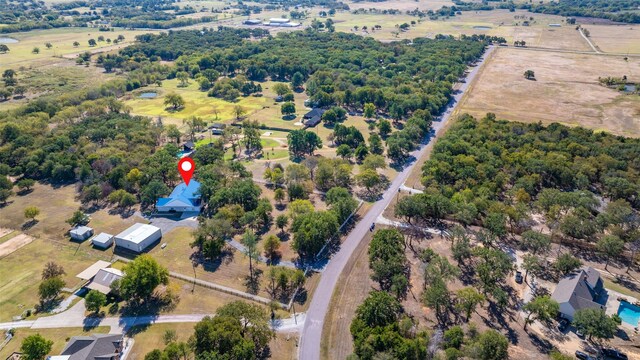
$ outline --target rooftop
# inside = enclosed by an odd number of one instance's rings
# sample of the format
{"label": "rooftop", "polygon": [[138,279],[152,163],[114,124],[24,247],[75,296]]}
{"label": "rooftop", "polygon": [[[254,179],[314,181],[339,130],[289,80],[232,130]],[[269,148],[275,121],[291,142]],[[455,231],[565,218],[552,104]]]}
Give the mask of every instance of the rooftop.
{"label": "rooftop", "polygon": [[100,233],[91,239],[92,242],[99,243],[106,243],[113,238],[113,235],[105,233]]}
{"label": "rooftop", "polygon": [[127,229],[116,236],[117,238],[129,241],[138,244],[140,243],[160,229],[157,227],[148,224],[136,223]]}
{"label": "rooftop", "polygon": [[558,284],[551,297],[559,303],[564,303],[568,302],[576,311],[581,309],[592,308],[599,308],[602,306],[597,302],[604,289],[603,283],[597,270],[590,267],[586,267],[578,271],[563,278]]}
{"label": "rooftop", "polygon": [[124,276],[123,272],[117,269],[111,268],[105,268],[99,270],[97,274],[93,278],[93,279],[86,287],[89,289],[95,290],[105,294],[108,294],[111,290],[111,285],[115,280],[119,280]]}
{"label": "rooftop", "polygon": [[82,235],[93,230],[92,228],[85,226],[78,226],[71,230],[70,229],[70,233],[80,235]]}
{"label": "rooftop", "polygon": [[195,180],[191,180],[187,186],[184,182],[176,186],[170,195],[166,198],[161,198],[157,200],[156,206],[164,206],[170,203],[174,206],[197,206],[197,201],[200,197],[199,191],[200,187],[200,183]]}
{"label": "rooftop", "polygon": [[105,334],[94,334],[90,336],[79,336],[71,338],[60,355],[69,355],[68,360],[97,360],[110,359],[113,357],[118,357],[120,352],[122,340],[122,335],[120,334],[113,335]]}
{"label": "rooftop", "polygon": [[84,280],[88,280],[94,277],[101,269],[109,267],[111,264],[110,262],[99,260],[77,275],[75,276],[77,277]]}

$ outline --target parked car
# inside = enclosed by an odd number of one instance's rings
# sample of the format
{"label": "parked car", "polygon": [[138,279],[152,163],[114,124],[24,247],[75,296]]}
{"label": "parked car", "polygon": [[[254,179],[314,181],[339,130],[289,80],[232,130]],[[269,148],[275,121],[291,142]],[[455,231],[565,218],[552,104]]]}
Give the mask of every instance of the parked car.
{"label": "parked car", "polygon": [[569,325],[569,321],[566,319],[563,318],[559,320],[557,328],[560,332],[564,332],[568,327]]}
{"label": "parked car", "polygon": [[575,354],[576,358],[582,360],[595,360],[595,358],[589,355],[588,354],[581,351],[576,351]]}
{"label": "parked car", "polygon": [[523,281],[523,277],[521,272],[520,271],[516,271],[515,278],[516,283],[521,284]]}
{"label": "parked car", "polygon": [[576,335],[580,338],[584,338],[584,335],[582,331],[578,329],[577,329],[575,333],[576,333]]}
{"label": "parked car", "polygon": [[624,360],[628,360],[628,356],[625,354],[617,350],[613,349],[609,349],[605,348],[606,349],[602,349],[602,353],[607,359]]}

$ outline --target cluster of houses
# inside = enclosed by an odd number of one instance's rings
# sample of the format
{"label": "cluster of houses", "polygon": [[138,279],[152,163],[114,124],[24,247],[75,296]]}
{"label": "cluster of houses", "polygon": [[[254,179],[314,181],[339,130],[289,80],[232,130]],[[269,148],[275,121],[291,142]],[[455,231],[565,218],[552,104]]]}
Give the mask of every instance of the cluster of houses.
{"label": "cluster of houses", "polygon": [[107,249],[115,243],[116,247],[124,248],[137,253],[141,253],[151,245],[159,240],[162,236],[161,229],[152,225],[140,223],[136,223],[122,232],[114,236],[104,232],[97,235],[92,238],[94,232],[92,228],[85,226],[80,226],[76,227],[69,232],[72,239],[78,241],[83,241],[90,238],[93,246],[100,249]]}
{"label": "cluster of houses", "polygon": [[301,25],[301,24],[297,22],[293,22],[288,19],[282,18],[272,18],[267,21],[263,21],[258,19],[248,19],[243,22],[244,25],[254,26],[258,26],[260,25],[264,26],[281,27],[297,27]]}

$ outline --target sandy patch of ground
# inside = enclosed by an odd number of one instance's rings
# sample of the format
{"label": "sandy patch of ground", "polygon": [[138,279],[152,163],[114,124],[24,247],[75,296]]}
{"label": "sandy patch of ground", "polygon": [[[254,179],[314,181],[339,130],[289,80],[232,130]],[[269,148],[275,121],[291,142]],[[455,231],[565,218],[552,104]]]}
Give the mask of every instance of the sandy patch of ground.
{"label": "sandy patch of ground", "polygon": [[1,244],[0,245],[0,259],[10,254],[24,246],[32,242],[34,238],[25,234],[20,234],[9,240]]}

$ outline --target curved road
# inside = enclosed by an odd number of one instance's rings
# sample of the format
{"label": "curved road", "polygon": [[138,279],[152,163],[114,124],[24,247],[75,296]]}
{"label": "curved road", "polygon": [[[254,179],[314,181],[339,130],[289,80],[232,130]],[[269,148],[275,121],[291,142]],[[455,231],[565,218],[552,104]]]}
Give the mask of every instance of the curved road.
{"label": "curved road", "polygon": [[[339,251],[333,256],[323,272],[309,308],[306,314],[306,320],[301,335],[299,351],[299,359],[310,360],[316,360],[320,359],[322,333],[324,319],[329,308],[333,292],[339,277],[352,254],[371,226],[387,207],[411,173],[418,159],[422,157],[427,149],[424,144],[422,147],[411,154],[416,160],[397,175],[387,190],[383,195],[381,200],[377,201],[363,217],[342,243]],[[438,134],[450,118],[453,111],[489,55],[495,49],[491,45],[481,58],[476,67],[472,68],[459,90],[453,97],[448,108],[432,125],[433,130],[432,134]]]}

